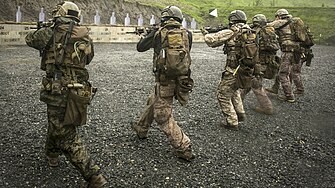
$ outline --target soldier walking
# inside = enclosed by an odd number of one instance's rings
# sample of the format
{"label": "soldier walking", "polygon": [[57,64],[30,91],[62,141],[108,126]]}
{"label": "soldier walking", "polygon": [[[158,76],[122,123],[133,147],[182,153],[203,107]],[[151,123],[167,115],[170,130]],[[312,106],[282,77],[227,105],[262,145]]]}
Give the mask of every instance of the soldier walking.
{"label": "soldier walking", "polygon": [[[252,29],[246,24],[247,18],[245,13],[240,10],[233,10],[228,17],[229,23],[228,28],[215,33],[209,33],[205,30],[202,30],[205,37],[205,41],[209,47],[217,47],[225,44],[225,52],[227,55],[227,59],[219,86],[217,90],[217,97],[222,111],[226,119],[222,123],[226,129],[238,130],[239,122],[244,121],[246,117],[239,89],[243,89],[250,88],[252,83],[254,67],[257,61],[258,53],[258,48],[256,42],[256,33],[253,33]],[[248,40],[248,45],[245,44],[246,40]]]}
{"label": "soldier walking", "polygon": [[[292,103],[295,102],[294,94],[304,94],[304,88],[301,77],[302,58],[302,54],[300,44],[295,35],[296,34],[291,26],[292,21],[292,17],[286,9],[278,9],[275,15],[276,20],[267,25],[274,27],[279,38],[279,43],[281,48],[282,54],[281,58],[282,60],[278,75],[278,79],[272,88],[268,89],[268,91],[274,93],[278,93],[279,83],[281,84],[284,94],[285,95],[278,95],[278,99]],[[291,80],[296,85],[296,90],[292,93],[292,85]],[[303,21],[300,19],[301,23]]]}
{"label": "soldier walking", "polygon": [[279,67],[279,63],[276,54],[279,49],[279,43],[278,43],[274,28],[270,26],[267,26],[267,20],[264,14],[257,14],[252,18],[253,22],[252,29],[256,30],[258,40],[259,50],[259,61],[256,65],[254,69],[254,73],[255,77],[252,79],[252,83],[251,88],[248,88],[241,91],[241,95],[242,99],[252,90],[258,100],[259,106],[256,107],[256,112],[270,115],[273,114],[273,108],[272,103],[266,93],[263,87],[262,82],[263,78],[272,79],[276,76]]}
{"label": "soldier walking", "polygon": [[94,55],[93,43],[88,34],[88,29],[78,24],[80,20],[80,11],[77,5],[72,2],[65,1],[56,5],[53,11],[53,22],[51,26],[39,28],[37,31],[29,33],[26,37],[26,41],[27,45],[41,51],[41,69],[47,73],[42,80],[43,88],[40,93],[40,100],[47,104],[48,130],[45,148],[49,166],[58,168],[60,155],[64,154],[82,175],[85,181],[81,185],[81,187],[98,188],[103,187],[107,182],[103,175],[99,172],[100,168],[93,162],[80,138],[78,134],[78,126],[86,124],[87,112],[87,108],[96,90],[88,81],[89,75],[85,66],[90,63]]}
{"label": "soldier walking", "polygon": [[190,162],[194,157],[191,147],[191,142],[189,138],[177,124],[173,117],[172,110],[173,98],[177,99],[181,105],[185,105],[188,101],[189,95],[193,87],[193,81],[190,76],[190,68],[191,60],[190,53],[192,42],[192,33],[181,26],[181,23],[183,18],[181,10],[175,6],[167,6],[161,13],[161,22],[159,27],[155,29],[145,37],[140,40],[137,45],[137,49],[140,53],[146,51],[153,47],[154,51],[153,64],[156,84],[154,92],[149,97],[144,111],[136,124],[131,125],[133,129],[141,140],[146,138],[151,124],[155,120],[167,137],[174,150],[177,157]]}

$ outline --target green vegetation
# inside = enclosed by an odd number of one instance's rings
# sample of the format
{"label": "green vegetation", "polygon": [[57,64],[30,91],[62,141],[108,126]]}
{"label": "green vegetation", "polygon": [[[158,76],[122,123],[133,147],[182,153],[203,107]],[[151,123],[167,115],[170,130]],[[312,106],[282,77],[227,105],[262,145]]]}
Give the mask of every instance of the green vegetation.
{"label": "green vegetation", "polygon": [[[183,12],[191,17],[196,19],[200,26],[224,24],[227,24],[227,16],[232,10],[239,9],[245,11],[248,17],[248,21],[250,22],[253,15],[260,13],[266,15],[269,20],[274,19],[274,13],[280,8],[285,8],[294,16],[301,17],[305,23],[309,25],[316,38],[316,42],[319,43],[331,42],[331,38],[335,44],[335,34],[332,32],[335,31],[335,24],[334,20],[335,10],[335,0],[317,0],[319,1],[311,0],[261,0],[228,0],[224,1],[220,0],[172,0],[168,1],[158,0],[137,0],[137,2],[151,6],[162,8],[168,5],[175,5],[181,8]],[[209,9],[218,8],[218,18],[214,18],[209,15]],[[125,0],[131,2],[135,2],[135,0]]]}

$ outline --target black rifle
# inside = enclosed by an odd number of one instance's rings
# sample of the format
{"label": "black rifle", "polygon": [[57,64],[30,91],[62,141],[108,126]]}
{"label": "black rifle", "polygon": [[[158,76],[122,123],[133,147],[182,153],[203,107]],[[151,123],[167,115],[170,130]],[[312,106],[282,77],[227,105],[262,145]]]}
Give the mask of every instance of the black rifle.
{"label": "black rifle", "polygon": [[125,32],[128,34],[133,34],[140,35],[144,34],[147,35],[158,28],[158,25],[154,24],[156,25],[152,25],[148,27],[135,27],[135,31],[129,32]]}
{"label": "black rifle", "polygon": [[36,22],[36,27],[30,27],[30,29],[37,29],[38,30],[44,27],[50,27],[55,23],[51,20],[47,21],[49,22],[44,22],[42,21]]}
{"label": "black rifle", "polygon": [[209,33],[215,33],[223,30],[228,29],[228,26],[219,25],[219,26],[214,27],[208,26],[203,28]]}

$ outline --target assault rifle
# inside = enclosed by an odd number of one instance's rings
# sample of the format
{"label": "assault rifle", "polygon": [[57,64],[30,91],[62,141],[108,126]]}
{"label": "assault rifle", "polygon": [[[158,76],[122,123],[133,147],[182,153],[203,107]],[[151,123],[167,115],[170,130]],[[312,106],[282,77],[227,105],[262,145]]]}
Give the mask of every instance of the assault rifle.
{"label": "assault rifle", "polygon": [[228,29],[228,26],[220,25],[215,27],[208,26],[203,28],[209,33],[215,33],[223,30]]}
{"label": "assault rifle", "polygon": [[131,34],[142,35],[142,34],[147,35],[158,28],[158,25],[154,24],[156,25],[151,25],[148,27],[135,27],[135,31],[130,32],[126,32],[127,34]]}
{"label": "assault rifle", "polygon": [[36,22],[36,27],[30,27],[30,29],[37,29],[38,30],[44,27],[50,27],[55,23],[51,20],[47,21],[49,22],[44,22],[42,21]]}

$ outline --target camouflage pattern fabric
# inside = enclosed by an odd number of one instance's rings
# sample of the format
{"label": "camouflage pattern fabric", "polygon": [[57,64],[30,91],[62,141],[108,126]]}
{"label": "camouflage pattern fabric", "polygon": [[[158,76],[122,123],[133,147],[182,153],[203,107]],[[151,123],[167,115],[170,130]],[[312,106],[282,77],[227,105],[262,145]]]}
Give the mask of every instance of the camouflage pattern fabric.
{"label": "camouflage pattern fabric", "polygon": [[245,113],[242,101],[240,94],[240,90],[236,87],[236,79],[233,75],[232,73],[226,72],[218,87],[217,92],[217,98],[222,111],[227,121],[230,125],[237,126],[238,124],[238,120],[237,113],[241,114]]}
{"label": "camouflage pattern fabric", "polygon": [[[76,90],[80,96],[86,95],[85,92],[88,85],[92,88],[88,81],[88,73],[85,67],[92,59],[94,54],[93,49],[93,45],[88,35],[88,29],[79,25],[75,25],[72,33],[72,37],[68,43],[64,61],[62,65],[56,66],[55,48],[61,50],[56,47],[61,45],[63,40],[61,40],[64,36],[69,27],[70,18],[64,18],[60,17],[54,22],[60,25],[40,29],[30,33],[25,37],[27,45],[34,48],[42,51],[41,67],[46,73],[42,81],[43,88],[40,93],[40,100],[47,104],[48,124],[48,130],[45,148],[47,157],[54,158],[64,154],[67,158],[79,171],[86,181],[89,181],[92,176],[98,174],[99,168],[92,160],[89,155],[87,150],[79,137],[77,129],[78,124],[72,123],[65,124],[64,120],[68,106],[68,98],[69,90]],[[68,84],[79,84],[85,89],[70,89]],[[81,109],[86,118],[86,104],[85,109]],[[76,47],[76,56],[73,55]],[[78,103],[73,105],[80,107]],[[74,47],[77,41],[78,46]],[[56,75],[60,76],[55,79]]]}
{"label": "camouflage pattern fabric", "polygon": [[279,71],[278,75],[280,83],[282,86],[284,93],[286,97],[293,97],[292,88],[290,80],[290,77],[297,87],[297,89],[302,89],[303,92],[303,86],[301,80],[301,58],[300,60],[301,55],[299,51],[300,50],[299,43],[295,41],[292,30],[289,25],[282,27],[288,20],[284,19],[285,20],[276,20],[269,24],[275,28],[276,32],[279,37],[279,41],[281,45],[282,57],[282,62]]}
{"label": "camouflage pattern fabric", "polygon": [[173,99],[175,95],[176,84],[174,80],[163,83],[160,87],[160,91],[161,97],[167,104],[163,111],[167,114],[160,114],[166,117],[166,121],[162,121],[155,119],[155,114],[162,112],[162,109],[158,109],[158,105],[156,105],[157,101],[154,91],[149,97],[146,106],[141,116],[136,124],[133,128],[138,133],[136,134],[141,135],[145,138],[148,133],[149,129],[154,120],[156,121],[162,131],[164,132],[173,148],[180,150],[186,150],[192,144],[189,138],[182,130],[177,124],[173,117],[172,110]]}
{"label": "camouflage pattern fabric", "polygon": [[241,90],[241,97],[243,100],[245,96],[252,90],[255,95],[260,107],[265,110],[271,111],[273,108],[273,106],[271,101],[267,95],[264,88],[262,84],[262,78],[260,77],[254,77],[252,81],[252,87],[249,89],[245,89]]}
{"label": "camouflage pattern fabric", "polygon": [[49,105],[47,105],[48,125],[48,130],[46,144],[46,155],[50,157],[57,157],[64,153],[67,158],[78,170],[82,175],[87,182],[94,175],[98,174],[99,168],[98,166],[94,164],[87,151],[78,134],[77,127],[70,125],[63,125],[63,123],[65,112],[65,108],[61,107],[57,107]]}
{"label": "camouflage pattern fabric", "polygon": [[217,98],[222,111],[227,121],[227,123],[233,126],[238,126],[238,120],[237,113],[241,114],[245,113],[240,93],[237,86],[237,79],[233,74],[238,66],[238,61],[237,57],[239,52],[235,49],[235,46],[238,41],[236,41],[236,32],[240,31],[241,28],[248,28],[249,26],[243,23],[238,23],[231,26],[230,29],[225,29],[216,33],[205,34],[205,40],[206,44],[210,47],[216,47],[220,46],[224,44],[227,48],[226,53],[227,51],[227,59],[224,74],[220,83],[217,90]]}
{"label": "camouflage pattern fabric", "polygon": [[280,68],[279,67],[278,77],[284,93],[286,97],[293,97],[292,89],[290,79],[290,75],[292,68],[292,63],[294,60],[294,54],[291,52],[283,52],[282,57],[282,62]]}
{"label": "camouflage pattern fabric", "polygon": [[304,92],[304,88],[301,77],[301,71],[303,63],[301,60],[299,63],[295,63],[292,65],[292,69],[291,76],[292,81],[296,87],[296,90]]}

